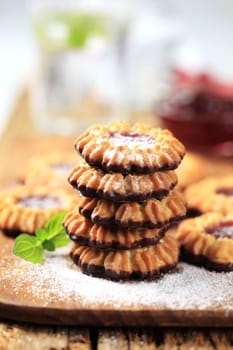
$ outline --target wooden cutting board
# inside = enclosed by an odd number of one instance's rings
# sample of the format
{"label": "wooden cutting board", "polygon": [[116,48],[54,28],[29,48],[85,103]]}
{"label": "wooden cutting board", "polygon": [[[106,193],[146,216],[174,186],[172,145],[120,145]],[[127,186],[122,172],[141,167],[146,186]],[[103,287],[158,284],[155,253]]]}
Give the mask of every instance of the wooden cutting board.
{"label": "wooden cutting board", "polygon": [[[11,319],[36,323],[77,325],[132,326],[233,326],[233,273],[223,274],[212,273],[189,265],[180,264],[175,272],[156,282],[124,283],[116,283],[83,275],[72,263],[68,256],[68,251],[60,251],[55,254],[47,254],[44,264],[36,265],[25,262],[12,254],[13,240],[0,233],[0,317]],[[36,133],[31,124],[28,106],[28,97],[25,93],[21,98],[21,102],[14,112],[0,143],[0,186],[5,187],[13,183],[17,173],[28,161],[32,157],[47,153],[48,151],[73,150],[74,137],[43,136]],[[224,174],[224,165],[227,172],[232,166],[232,160],[219,163],[216,169],[220,169]]]}
{"label": "wooden cutting board", "polygon": [[206,326],[233,326],[233,273],[223,274],[208,272],[202,269],[185,264],[180,264],[174,272],[157,281],[151,282],[129,282],[119,283],[83,275],[71,261],[69,257],[69,247],[61,249],[55,253],[47,253],[43,264],[34,264],[26,262],[12,254],[13,240],[0,234],[0,317],[29,322],[73,325],[106,326]]}

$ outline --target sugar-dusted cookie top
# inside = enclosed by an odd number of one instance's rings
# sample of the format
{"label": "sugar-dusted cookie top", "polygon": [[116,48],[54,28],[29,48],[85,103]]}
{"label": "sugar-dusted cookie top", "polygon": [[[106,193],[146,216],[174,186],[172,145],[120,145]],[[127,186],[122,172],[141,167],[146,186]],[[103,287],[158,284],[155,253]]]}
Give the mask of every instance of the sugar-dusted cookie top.
{"label": "sugar-dusted cookie top", "polygon": [[39,157],[32,158],[24,169],[23,168],[18,176],[18,179],[21,183],[29,185],[39,185],[60,186],[67,187],[67,177],[71,169],[79,162],[83,161],[81,157],[72,153],[62,151],[64,152],[54,152],[43,155]]}
{"label": "sugar-dusted cookie top", "polygon": [[76,139],[75,147],[89,164],[100,168],[108,172],[116,172],[124,174],[134,173],[137,174],[145,174],[163,170],[169,170],[177,168],[185,153],[185,148],[173,135],[170,131],[157,128],[153,128],[147,125],[138,123],[132,126],[125,122],[118,122],[104,126],[98,125],[91,127]]}
{"label": "sugar-dusted cookie top", "polygon": [[189,209],[202,213],[214,212],[218,212],[224,214],[233,213],[233,175],[227,175],[225,176],[216,176],[208,177],[204,179],[189,186],[184,193],[186,198],[187,204]]}
{"label": "sugar-dusted cookie top", "polygon": [[26,185],[22,186],[19,186],[0,192],[0,229],[12,236],[17,236],[20,232],[34,234],[36,228],[42,228],[50,217],[59,211],[72,209],[74,205],[77,205],[78,201],[78,196],[70,191],[63,188],[60,189],[47,186],[33,186]]}
{"label": "sugar-dusted cookie top", "polygon": [[223,271],[233,271],[233,213],[226,215],[226,216],[220,213],[208,213],[200,216],[199,217],[186,220],[179,225],[177,237],[183,248],[183,254],[187,261],[189,261],[199,265],[202,265],[212,270]]}

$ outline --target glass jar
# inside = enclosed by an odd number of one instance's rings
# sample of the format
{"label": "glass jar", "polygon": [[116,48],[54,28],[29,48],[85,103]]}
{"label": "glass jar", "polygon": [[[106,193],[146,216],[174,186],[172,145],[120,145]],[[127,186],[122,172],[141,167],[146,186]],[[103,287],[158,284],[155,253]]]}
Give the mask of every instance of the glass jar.
{"label": "glass jar", "polygon": [[207,75],[203,74],[192,76],[184,72],[176,72],[168,95],[158,106],[156,111],[159,116],[161,126],[171,130],[184,144],[188,150],[219,156],[233,156],[233,84],[224,84]]}
{"label": "glass jar", "polygon": [[101,0],[96,1],[86,0],[80,0],[76,2],[67,2],[63,0],[53,0],[55,1],[32,2],[32,25],[38,51],[37,69],[34,73],[31,96],[32,114],[35,125],[41,132],[64,134],[74,134],[82,131],[91,124],[110,122],[119,118],[126,119],[122,108],[123,88],[123,75],[121,66],[125,36],[130,11],[127,2],[121,1],[116,2],[111,0],[107,1]]}

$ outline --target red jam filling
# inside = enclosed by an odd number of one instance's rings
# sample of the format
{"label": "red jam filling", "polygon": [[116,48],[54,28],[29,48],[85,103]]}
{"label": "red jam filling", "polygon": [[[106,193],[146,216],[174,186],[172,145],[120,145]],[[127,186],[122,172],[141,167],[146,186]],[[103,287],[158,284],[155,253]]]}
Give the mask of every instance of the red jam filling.
{"label": "red jam filling", "polygon": [[233,97],[227,97],[215,95],[210,92],[204,91],[199,91],[187,96],[177,96],[176,100],[161,105],[161,107],[158,113],[160,117],[162,127],[166,128],[172,131],[178,139],[185,144],[185,146],[191,150],[204,151],[215,154],[232,155],[233,153]]}
{"label": "red jam filling", "polygon": [[62,206],[62,202],[58,199],[52,196],[48,195],[49,196],[30,196],[22,198],[19,202],[21,206],[25,207],[26,208],[38,208],[45,209],[52,208],[56,207],[59,208]]}
{"label": "red jam filling", "polygon": [[111,144],[114,145],[125,145],[127,144],[131,149],[131,147],[140,146],[138,145],[143,146],[154,145],[155,141],[155,139],[145,134],[140,134],[133,132],[124,133],[120,133],[116,132],[117,133],[110,133],[108,134],[108,138]]}
{"label": "red jam filling", "polygon": [[226,196],[233,196],[233,188],[227,188],[221,187],[223,188],[218,188],[216,191],[217,194],[222,194]]}
{"label": "red jam filling", "polygon": [[231,221],[219,222],[219,223],[213,226],[210,226],[205,228],[205,232],[212,235],[216,238],[224,238],[224,237],[228,238],[233,239],[233,220]]}

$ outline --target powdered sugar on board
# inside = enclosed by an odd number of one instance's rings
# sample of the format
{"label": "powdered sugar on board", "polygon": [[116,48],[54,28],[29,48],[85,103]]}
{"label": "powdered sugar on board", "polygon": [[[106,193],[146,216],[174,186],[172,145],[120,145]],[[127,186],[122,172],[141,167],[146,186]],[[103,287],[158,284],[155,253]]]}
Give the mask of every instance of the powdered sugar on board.
{"label": "powdered sugar on board", "polygon": [[166,275],[159,280],[151,282],[114,282],[88,276],[81,273],[68,256],[68,247],[53,254],[47,254],[43,265],[29,263],[12,255],[9,248],[1,251],[0,272],[0,296],[14,299],[19,303],[36,304],[42,307],[52,307],[61,306],[66,309],[78,307],[87,308],[91,307],[98,308],[125,309],[130,308],[131,310],[141,308],[179,310],[212,310],[220,308],[226,313],[233,310],[233,272],[227,273],[221,273],[209,272],[204,269],[181,263],[179,265],[178,271]]}

